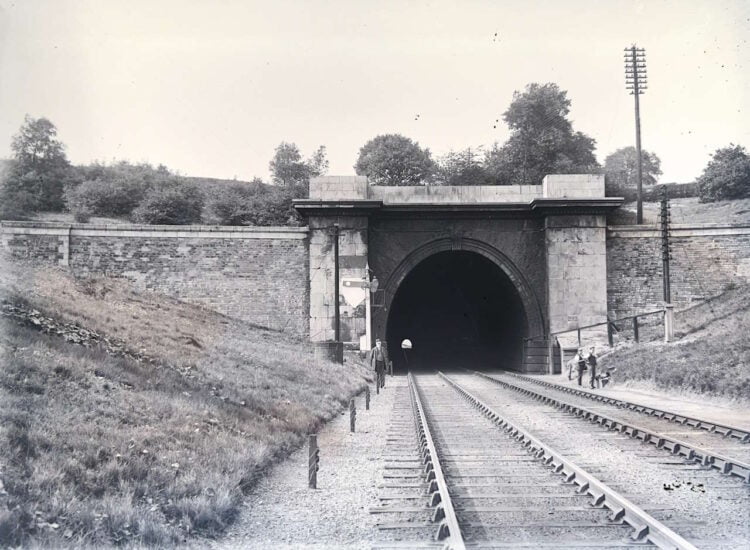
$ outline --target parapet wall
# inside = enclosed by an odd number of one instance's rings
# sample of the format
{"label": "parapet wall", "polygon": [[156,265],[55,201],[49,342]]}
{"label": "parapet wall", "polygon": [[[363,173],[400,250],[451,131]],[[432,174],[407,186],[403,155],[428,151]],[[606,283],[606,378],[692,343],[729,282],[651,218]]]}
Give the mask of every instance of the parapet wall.
{"label": "parapet wall", "polygon": [[[678,309],[718,294],[733,284],[750,282],[750,224],[726,225],[686,225],[674,224],[670,232],[672,257],[670,265],[670,273],[672,301]],[[663,270],[661,250],[661,234],[656,226],[609,226],[607,233],[608,308],[611,316],[618,317],[640,312],[656,309],[663,304]]]}
{"label": "parapet wall", "polygon": [[543,198],[601,198],[605,196],[604,177],[600,175],[547,175],[541,185],[493,185],[461,186],[428,185],[416,186],[379,186],[370,184],[365,176],[326,176],[314,178],[310,181],[309,198],[324,201],[349,200],[369,200],[382,201],[384,205],[395,204],[444,204],[448,203],[463,204],[490,203],[526,203]]}
{"label": "parapet wall", "polygon": [[230,316],[264,326],[304,336],[308,335],[308,232],[306,228],[276,227],[256,228],[200,226],[164,226],[61,224],[2,222],[2,247],[14,257],[39,260],[69,267],[77,277],[101,274],[128,278],[142,288],[158,291],[192,303],[203,305]]}

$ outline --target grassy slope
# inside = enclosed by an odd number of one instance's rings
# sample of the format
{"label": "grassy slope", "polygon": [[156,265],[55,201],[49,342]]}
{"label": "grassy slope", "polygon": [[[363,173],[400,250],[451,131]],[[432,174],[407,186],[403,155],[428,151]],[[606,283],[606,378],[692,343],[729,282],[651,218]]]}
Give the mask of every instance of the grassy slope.
{"label": "grassy slope", "polygon": [[[719,201],[711,203],[700,203],[698,198],[670,199],[672,222],[678,224],[695,224],[714,223],[719,224],[750,223],[750,199],[742,199],[727,201]],[[609,223],[616,225],[635,224],[636,203],[625,203],[621,208],[609,217]],[[659,220],[659,212],[660,204],[656,202],[643,202],[644,222],[648,224],[656,224]]]}
{"label": "grassy slope", "polygon": [[676,389],[726,397],[750,402],[750,297],[750,285],[746,285],[728,291],[713,300],[676,314],[676,343],[651,342],[618,349],[601,359],[603,366],[617,366],[616,380],[635,381],[672,391]]}
{"label": "grassy slope", "polygon": [[264,468],[302,442],[304,434],[315,430],[363,385],[365,371],[359,365],[316,362],[307,343],[234,321],[212,312],[151,293],[134,291],[123,281],[108,279],[76,281],[54,268],[5,263],[0,264],[0,288],[3,300],[25,303],[56,319],[73,322],[126,342],[130,348],[158,359],[154,365],[90,350],[0,318],[0,352],[3,366],[0,380],[0,545],[71,546],[125,544],[162,546],[177,543],[192,535],[217,536],[237,516],[243,489],[249,487]]}

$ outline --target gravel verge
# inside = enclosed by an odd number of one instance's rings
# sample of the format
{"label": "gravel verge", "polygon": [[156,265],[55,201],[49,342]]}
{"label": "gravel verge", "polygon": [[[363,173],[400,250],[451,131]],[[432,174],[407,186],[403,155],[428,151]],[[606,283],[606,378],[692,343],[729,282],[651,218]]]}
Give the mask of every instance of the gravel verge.
{"label": "gravel verge", "polygon": [[355,549],[368,548],[377,537],[375,526],[376,519],[368,510],[377,503],[377,483],[381,482],[386,435],[393,406],[395,387],[406,383],[405,377],[389,377],[379,395],[371,388],[371,409],[365,410],[364,393],[356,398],[357,417],[355,434],[350,432],[348,410],[344,411],[319,432],[320,468],[318,475],[318,490],[307,488],[308,450],[306,445],[292,454],[288,459],[274,467],[258,484],[247,498],[241,517],[225,537],[210,544],[209,548],[218,550],[239,549]]}

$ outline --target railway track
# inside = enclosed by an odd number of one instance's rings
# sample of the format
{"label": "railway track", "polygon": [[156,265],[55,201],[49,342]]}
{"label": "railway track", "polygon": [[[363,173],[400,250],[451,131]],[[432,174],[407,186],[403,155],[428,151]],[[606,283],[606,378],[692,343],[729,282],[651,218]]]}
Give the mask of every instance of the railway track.
{"label": "railway track", "polygon": [[641,548],[645,546],[688,549],[694,546],[654,517],[520,426],[510,422],[477,396],[449,377],[440,375],[409,376],[408,384],[397,397],[394,419],[388,438],[384,482],[381,486],[381,505],[370,511],[384,518],[378,523],[384,540],[375,547],[383,548]]}
{"label": "railway track", "polygon": [[704,431],[725,438],[738,440],[742,443],[750,443],[750,429],[715,422],[686,415],[663,409],[647,406],[573,387],[561,385],[556,383],[511,372],[503,373],[518,380],[529,382],[560,392],[569,394],[599,403],[613,406],[621,410],[627,410],[668,422]]}
{"label": "railway track", "polygon": [[[727,475],[737,477],[750,484],[750,446],[746,442],[747,432],[739,428],[724,426],[697,419],[677,415],[660,410],[654,414],[655,409],[641,408],[635,404],[617,400],[611,401],[594,399],[595,394],[548,383],[509,373],[488,375],[476,371],[475,375],[505,388],[510,389],[611,430],[615,430],[646,443],[699,464],[713,468]],[[683,430],[675,433],[671,430],[669,424],[676,421]]]}

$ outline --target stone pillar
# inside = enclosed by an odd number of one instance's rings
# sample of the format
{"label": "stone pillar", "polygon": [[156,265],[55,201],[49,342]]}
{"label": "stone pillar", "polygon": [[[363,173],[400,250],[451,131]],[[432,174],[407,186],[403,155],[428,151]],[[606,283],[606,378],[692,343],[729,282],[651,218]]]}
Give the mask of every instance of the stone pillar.
{"label": "stone pillar", "polygon": [[334,308],[335,298],[333,228],[334,224],[339,223],[339,271],[341,339],[349,348],[358,348],[361,336],[365,334],[365,318],[366,314],[365,297],[368,290],[360,284],[366,280],[367,273],[368,231],[368,218],[364,216],[316,216],[309,216],[310,240],[309,250],[310,308],[310,341],[315,342],[332,342],[334,338]]}
{"label": "stone pillar", "polygon": [[607,321],[606,223],[606,218],[602,215],[562,215],[560,216],[547,216],[545,225],[548,279],[548,311],[550,333]]}

